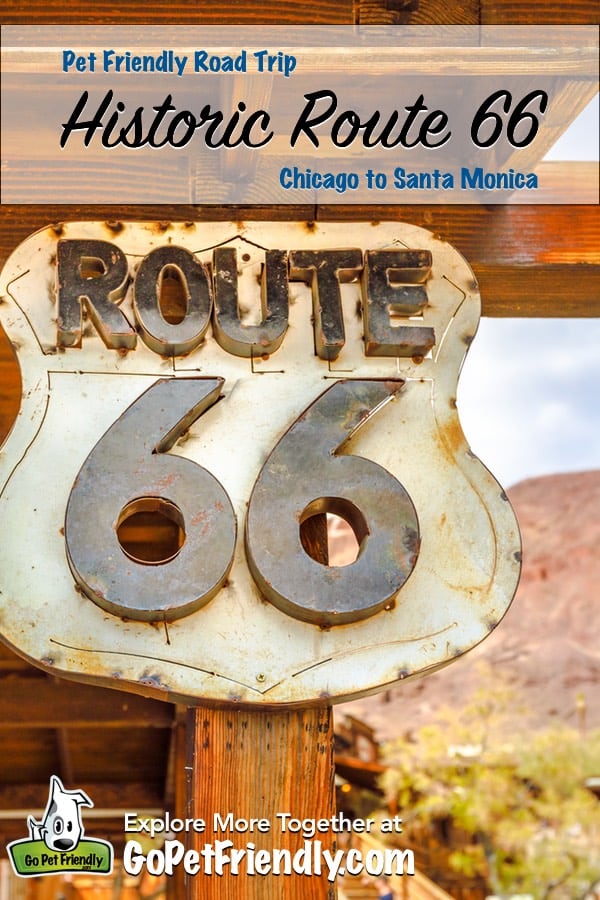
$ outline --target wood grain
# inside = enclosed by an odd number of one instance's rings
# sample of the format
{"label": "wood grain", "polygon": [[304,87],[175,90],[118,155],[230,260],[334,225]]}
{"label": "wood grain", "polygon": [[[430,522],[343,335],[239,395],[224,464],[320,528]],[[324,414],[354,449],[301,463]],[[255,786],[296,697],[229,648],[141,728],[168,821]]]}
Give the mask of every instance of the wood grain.
{"label": "wood grain", "polygon": [[559,0],[538,0],[525,4],[517,0],[481,0],[481,25],[498,24],[526,25],[533,24],[580,24],[598,24],[598,3],[594,0],[577,0],[566,2]]}
{"label": "wood grain", "polygon": [[308,9],[306,4],[297,0],[282,3],[278,0],[261,0],[257,3],[250,0],[212,0],[200,3],[195,0],[178,0],[174,3],[164,0],[131,0],[117,6],[109,0],[99,0],[86,4],[71,0],[27,0],[21,2],[10,0],[3,6],[2,19],[3,24],[85,24],[150,25],[161,24],[216,25],[239,24],[265,25],[290,24],[351,24],[354,20],[353,0],[313,0]]}
{"label": "wood grain", "polygon": [[[600,315],[600,208],[596,206],[513,206],[421,206],[417,207],[383,206],[370,208],[372,220],[407,221],[424,227],[455,246],[465,257],[473,269],[480,285],[483,315],[494,317],[587,317]],[[346,207],[323,207],[319,209],[318,221],[352,221],[357,211]]]}
{"label": "wood grain", "polygon": [[73,681],[66,692],[62,682],[30,677],[14,677],[6,680],[0,695],[0,721],[2,730],[26,727],[40,729],[67,726],[73,727],[126,728],[133,729],[137,727],[170,728],[173,716],[172,708],[168,703]]}
{"label": "wood grain", "polygon": [[485,206],[436,205],[311,206],[265,207],[126,206],[122,207],[42,206],[2,206],[0,216],[0,264],[4,263],[13,249],[30,234],[52,222],[92,219],[105,220],[210,221],[244,220],[351,221],[403,221],[422,226],[457,247],[474,269],[481,282],[485,316],[587,316],[600,314],[600,206],[508,205]]}
{"label": "wood grain", "polygon": [[0,325],[0,447],[11,429],[20,407],[21,397],[21,381],[19,368],[16,358],[3,330]]}
{"label": "wood grain", "polygon": [[[188,815],[206,820],[207,832],[193,836],[196,849],[215,840],[232,840],[236,847],[244,847],[249,840],[259,848],[289,849],[293,854],[305,845],[302,834],[282,833],[276,813],[287,812],[299,819],[330,818],[334,813],[333,756],[333,717],[331,708],[281,711],[216,710],[197,708],[189,712],[191,803]],[[188,900],[223,900],[224,896],[256,900],[333,900],[333,889],[325,877],[299,875],[283,876],[267,875],[255,878],[232,876],[227,869],[222,877],[199,875],[190,880]],[[268,819],[272,826],[270,833],[212,833],[213,815],[218,811],[224,817],[230,810],[236,817]],[[333,834],[329,831],[316,836],[325,848],[333,849]]]}
{"label": "wood grain", "polygon": [[192,24],[206,25],[219,24],[455,24],[598,24],[598,6],[596,0],[577,0],[567,3],[556,0],[537,0],[526,5],[518,0],[455,0],[451,4],[440,0],[313,0],[309,6],[297,0],[282,4],[279,0],[229,0],[225,3],[217,0],[199,3],[194,0],[177,0],[173,3],[163,0],[132,0],[117,7],[108,0],[97,0],[92,4],[85,4],[78,0],[67,2],[60,0],[9,0],[4,5],[2,17],[3,24],[117,24],[121,25]]}

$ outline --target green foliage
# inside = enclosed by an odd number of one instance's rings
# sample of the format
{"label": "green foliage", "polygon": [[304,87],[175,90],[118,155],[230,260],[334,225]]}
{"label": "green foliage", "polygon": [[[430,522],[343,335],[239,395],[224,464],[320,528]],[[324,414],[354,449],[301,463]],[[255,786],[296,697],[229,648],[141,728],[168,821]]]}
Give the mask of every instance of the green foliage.
{"label": "green foliage", "polygon": [[388,799],[397,803],[407,828],[413,822],[423,826],[450,819],[456,836],[462,832],[465,839],[452,845],[449,864],[467,878],[478,874],[486,878],[490,890],[500,896],[528,893],[538,900],[572,900],[584,897],[590,886],[600,879],[600,802],[585,786],[586,778],[600,775],[600,731],[583,735],[562,725],[535,732],[528,728],[525,710],[518,709],[509,691],[488,672],[459,716],[452,710],[443,710],[434,723],[422,728],[409,739],[397,739],[384,748],[384,761],[389,767],[381,782]]}

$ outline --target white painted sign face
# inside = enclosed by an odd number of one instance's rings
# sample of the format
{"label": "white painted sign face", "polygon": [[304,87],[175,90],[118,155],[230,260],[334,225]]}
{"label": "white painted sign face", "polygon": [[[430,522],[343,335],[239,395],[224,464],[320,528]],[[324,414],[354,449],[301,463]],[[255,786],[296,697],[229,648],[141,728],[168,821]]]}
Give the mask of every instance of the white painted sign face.
{"label": "white painted sign face", "polygon": [[[515,518],[502,488],[470,450],[457,419],[456,390],[460,367],[478,325],[480,305],[475,278],[460,253],[422,229],[404,224],[314,225],[310,223],[85,223],[48,227],[24,241],[5,265],[0,284],[0,319],[17,353],[24,387],[19,417],[0,454],[0,633],[11,646],[47,671],[187,703],[206,701],[272,705],[341,701],[442,666],[483,640],[507,611],[520,573],[520,540]],[[357,539],[357,558],[343,566],[329,560],[324,525],[327,514],[347,521]],[[149,552],[135,537],[149,522],[158,536]]]}

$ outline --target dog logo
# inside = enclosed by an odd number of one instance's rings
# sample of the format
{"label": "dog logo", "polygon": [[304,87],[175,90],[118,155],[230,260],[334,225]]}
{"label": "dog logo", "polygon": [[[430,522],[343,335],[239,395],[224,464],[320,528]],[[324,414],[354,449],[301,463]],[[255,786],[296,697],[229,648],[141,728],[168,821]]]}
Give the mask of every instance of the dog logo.
{"label": "dog logo", "polygon": [[87,806],[92,807],[93,803],[85,792],[80,790],[71,791],[65,790],[59,778],[53,775],[50,781],[50,790],[47,807],[42,822],[37,822],[32,816],[28,817],[29,836],[31,840],[42,840],[50,850],[68,851],[75,848],[84,834],[84,830],[81,818],[80,806]]}
{"label": "dog logo", "polygon": [[81,815],[81,808],[95,806],[87,793],[81,790],[66,790],[58,776],[51,775],[48,799],[44,814],[39,822],[33,815],[28,816],[27,823],[30,838],[13,842],[8,845],[9,857],[16,875],[26,877],[73,872],[89,874],[111,874],[113,859],[113,847],[109,842],[99,839],[84,838],[84,828]]}

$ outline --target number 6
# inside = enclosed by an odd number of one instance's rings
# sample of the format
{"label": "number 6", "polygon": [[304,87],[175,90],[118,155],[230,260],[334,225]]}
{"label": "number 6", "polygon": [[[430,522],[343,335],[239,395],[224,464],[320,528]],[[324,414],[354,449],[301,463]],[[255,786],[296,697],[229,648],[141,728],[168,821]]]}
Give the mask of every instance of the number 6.
{"label": "number 6", "polygon": [[[403,381],[350,380],[336,382],[301,415],[272,451],[257,480],[249,504],[246,526],[246,548],[250,570],[262,593],[281,610],[294,617],[326,627],[365,619],[387,606],[414,568],[419,548],[419,527],[412,501],[399,481],[379,464],[361,457],[337,455],[344,443],[379,405],[394,396],[403,385]],[[344,567],[323,565],[305,552],[301,537],[301,525],[312,516],[328,512],[337,514],[349,521],[361,546],[356,562]]]}
{"label": "number 6", "polygon": [[[82,466],[68,500],[65,523],[65,537],[68,560],[75,579],[85,594],[101,607],[117,615],[145,621],[171,621],[191,613],[209,601],[221,589],[231,567],[236,539],[236,519],[229,497],[218,480],[205,469],[187,458],[164,455],[181,435],[202,414],[219,399],[223,378],[187,378],[158,380],[127,409],[96,444]],[[124,519],[137,512],[157,512],[176,523],[184,537],[183,545],[167,558],[150,562],[132,557],[121,545],[117,531]]]}

